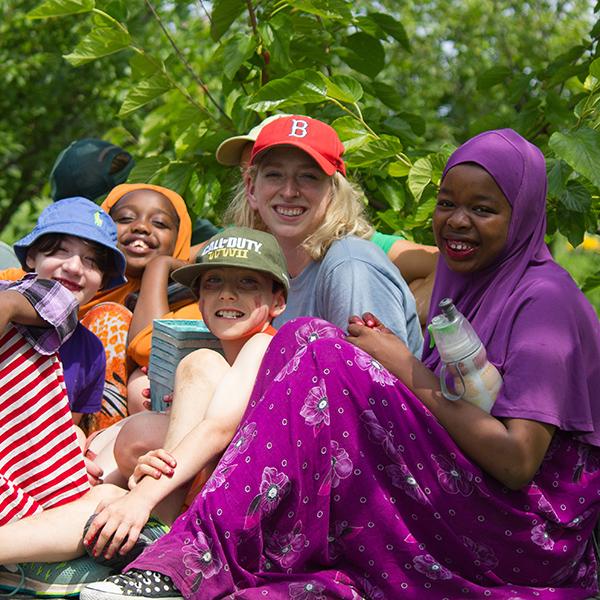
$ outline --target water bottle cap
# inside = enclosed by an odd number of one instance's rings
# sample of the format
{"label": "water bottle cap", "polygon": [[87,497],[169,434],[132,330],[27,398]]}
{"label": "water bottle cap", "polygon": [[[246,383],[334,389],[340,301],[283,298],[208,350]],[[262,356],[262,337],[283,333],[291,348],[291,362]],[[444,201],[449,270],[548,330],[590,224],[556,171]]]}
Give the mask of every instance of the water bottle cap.
{"label": "water bottle cap", "polygon": [[444,314],[436,315],[432,320],[428,328],[435,341],[441,360],[446,363],[459,361],[474,353],[481,346],[481,342],[469,322],[455,307],[450,299],[444,299],[442,309]]}

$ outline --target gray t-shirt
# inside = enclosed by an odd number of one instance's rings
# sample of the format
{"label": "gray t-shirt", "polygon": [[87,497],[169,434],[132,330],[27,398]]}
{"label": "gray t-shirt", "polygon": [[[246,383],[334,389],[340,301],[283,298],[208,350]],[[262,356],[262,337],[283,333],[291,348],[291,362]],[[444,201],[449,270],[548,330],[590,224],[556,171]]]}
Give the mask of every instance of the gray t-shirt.
{"label": "gray t-shirt", "polygon": [[367,311],[372,313],[405,342],[413,354],[420,358],[423,340],[414,297],[399,271],[380,248],[369,241],[352,236],[334,241],[323,259],[318,262],[312,262],[297,276],[292,278],[286,310],[272,322],[275,327],[281,327],[285,322],[300,316],[310,316],[322,318],[346,331],[350,315],[361,315]]}

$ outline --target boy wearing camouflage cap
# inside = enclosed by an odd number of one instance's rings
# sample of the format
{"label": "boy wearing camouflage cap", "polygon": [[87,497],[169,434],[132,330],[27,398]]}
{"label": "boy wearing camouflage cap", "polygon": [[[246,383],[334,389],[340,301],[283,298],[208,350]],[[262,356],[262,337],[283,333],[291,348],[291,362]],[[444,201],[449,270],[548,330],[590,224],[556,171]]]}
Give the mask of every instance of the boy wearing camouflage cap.
{"label": "boy wearing camouflage cap", "polygon": [[[134,547],[137,536],[149,515],[148,509],[162,501],[184,483],[195,477],[191,492],[197,492],[211,470],[231,440],[246,409],[262,359],[275,332],[270,321],[284,311],[289,285],[286,261],[276,240],[271,234],[253,229],[236,227],[227,229],[211,238],[196,258],[195,264],[183,266],[172,273],[172,279],[191,288],[198,298],[200,310],[207,327],[222,343],[225,359],[211,349],[201,349],[183,358],[176,372],[202,364],[202,377],[195,381],[192,389],[179,387],[176,374],[171,416],[179,413],[179,429],[186,416],[179,407],[204,402],[206,408],[198,411],[204,418],[190,429],[183,435],[173,432],[174,417],[170,421],[163,449],[153,450],[141,457],[130,481],[131,492],[100,512],[87,530],[84,540],[87,551],[99,553],[110,559],[120,549],[121,558],[127,562],[133,557],[124,555]],[[125,437],[139,445],[139,432],[150,426],[155,427],[157,419],[169,419],[170,415],[151,413],[134,416],[122,429],[117,444]],[[125,509],[117,504],[122,502],[130,519],[125,523],[110,517]],[[181,495],[172,497],[173,519],[181,506]],[[208,398],[201,391],[212,388],[213,392]],[[120,536],[117,542],[112,536],[118,528]],[[165,518],[165,502],[161,506],[161,517]],[[179,396],[188,393],[190,398]]]}

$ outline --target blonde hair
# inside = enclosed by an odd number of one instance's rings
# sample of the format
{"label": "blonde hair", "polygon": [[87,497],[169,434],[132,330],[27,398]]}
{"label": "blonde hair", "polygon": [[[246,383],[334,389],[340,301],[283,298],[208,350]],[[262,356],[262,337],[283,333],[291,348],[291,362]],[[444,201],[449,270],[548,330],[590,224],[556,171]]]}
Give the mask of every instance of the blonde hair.
{"label": "blonde hair", "polygon": [[[330,201],[323,220],[316,230],[302,243],[302,247],[308,254],[312,260],[318,261],[322,259],[334,241],[350,235],[368,239],[373,235],[374,229],[368,220],[365,210],[365,199],[362,190],[357,186],[348,181],[341,173],[337,172],[331,177]],[[237,186],[234,197],[225,212],[223,218],[224,223],[266,231],[266,227],[258,212],[253,209],[247,201],[245,180],[242,180]],[[246,176],[254,180],[257,174],[257,165],[248,168]]]}

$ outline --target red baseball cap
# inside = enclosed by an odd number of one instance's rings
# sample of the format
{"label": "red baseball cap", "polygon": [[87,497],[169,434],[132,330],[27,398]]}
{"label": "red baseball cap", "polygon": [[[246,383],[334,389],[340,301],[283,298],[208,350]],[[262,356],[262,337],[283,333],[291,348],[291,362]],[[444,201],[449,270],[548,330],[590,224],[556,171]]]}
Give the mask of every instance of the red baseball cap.
{"label": "red baseball cap", "polygon": [[344,147],[334,129],[322,121],[305,116],[291,115],[274,120],[263,127],[255,141],[251,155],[250,164],[255,164],[256,158],[267,150],[276,146],[292,146],[301,149],[314,159],[323,171],[331,177],[337,170],[346,176],[345,165],[341,157],[344,151]]}

